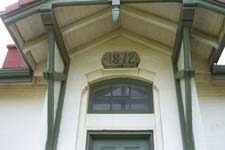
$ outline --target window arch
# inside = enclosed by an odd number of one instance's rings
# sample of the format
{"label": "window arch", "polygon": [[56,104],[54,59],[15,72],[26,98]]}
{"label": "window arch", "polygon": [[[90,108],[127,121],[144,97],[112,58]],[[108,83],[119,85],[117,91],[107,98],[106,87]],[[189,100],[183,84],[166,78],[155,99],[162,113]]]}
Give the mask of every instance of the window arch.
{"label": "window arch", "polygon": [[102,81],[94,84],[90,85],[89,100],[89,105],[88,112],[91,113],[152,113],[154,112],[153,105],[153,99],[152,84],[137,80],[124,78],[120,78],[118,79],[114,79]]}

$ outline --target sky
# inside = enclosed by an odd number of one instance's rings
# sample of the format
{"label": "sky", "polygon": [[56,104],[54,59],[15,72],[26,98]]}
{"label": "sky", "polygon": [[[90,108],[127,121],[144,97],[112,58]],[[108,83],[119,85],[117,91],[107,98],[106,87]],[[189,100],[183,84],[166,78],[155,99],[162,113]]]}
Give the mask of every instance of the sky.
{"label": "sky", "polygon": [[[9,44],[14,44],[14,43],[6,29],[3,23],[2,22],[1,18],[0,21],[0,34],[1,32],[0,37],[0,69],[1,67],[3,62],[6,55],[7,51],[6,45]],[[4,11],[6,6],[7,6],[13,3],[17,2],[17,0],[0,0],[0,11]],[[225,49],[218,63],[221,64],[225,64]]]}
{"label": "sky", "polygon": [[[4,25],[4,23],[3,25],[1,18],[0,21],[0,34],[1,32],[0,37],[0,69],[1,67],[3,62],[6,54],[7,52],[6,45],[9,44],[14,44],[14,43]],[[0,11],[4,11],[6,6],[7,6],[13,3],[17,2],[17,0],[0,0]]]}

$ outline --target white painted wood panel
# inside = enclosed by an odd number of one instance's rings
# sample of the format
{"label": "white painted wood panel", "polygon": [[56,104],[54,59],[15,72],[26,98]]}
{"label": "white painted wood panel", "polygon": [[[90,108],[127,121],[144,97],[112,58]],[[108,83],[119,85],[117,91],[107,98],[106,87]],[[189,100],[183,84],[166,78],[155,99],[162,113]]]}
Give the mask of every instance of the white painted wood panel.
{"label": "white painted wood panel", "polygon": [[195,10],[195,15],[193,23],[193,27],[203,32],[217,37],[219,36],[219,33],[223,24],[224,18],[224,16],[220,14],[214,12],[206,9],[205,8],[197,7]]}
{"label": "white painted wood panel", "polygon": [[122,13],[121,16],[121,25],[122,27],[135,33],[143,36],[148,38],[159,42],[169,46],[172,47],[174,46],[175,38],[175,33],[169,31],[161,28],[157,26],[153,25],[141,20],[130,16],[126,14]]}
{"label": "white painted wood panel", "polygon": [[41,18],[40,14],[34,14],[32,15],[27,17],[23,19],[16,22],[16,24],[24,40],[24,41],[28,41],[33,39],[39,36],[44,34],[46,32],[43,24]]}
{"label": "white painted wood panel", "polygon": [[209,150],[212,149],[220,150],[224,150],[225,148],[224,140],[225,138],[225,121],[224,117],[225,111],[225,82],[222,82],[218,83],[211,81],[212,82],[201,83],[197,83],[197,88],[200,101],[200,107],[204,125],[206,140],[207,145]]}
{"label": "white painted wood panel", "polygon": [[147,12],[151,13],[157,16],[159,16],[163,18],[166,18],[170,20],[178,22],[179,21],[179,17],[181,8],[181,4],[179,3],[142,3],[140,4],[128,4],[126,5],[131,6],[135,8],[140,9]]}
{"label": "white painted wood panel", "polygon": [[65,35],[64,40],[67,48],[70,50],[77,46],[85,43],[94,39],[110,32],[117,29],[118,28],[118,24],[117,24],[112,20],[111,16],[108,17],[103,19],[98,21],[99,22],[94,22],[94,23],[83,26],[81,29],[77,30],[74,31],[69,34]]}
{"label": "white painted wood panel", "polygon": [[61,7],[57,7],[55,10],[56,17],[59,25],[59,27],[63,27],[74,22],[78,21],[83,18],[85,18],[96,13],[105,9],[108,7],[110,7],[110,5],[83,5],[85,6],[79,5],[81,6],[73,6]]}

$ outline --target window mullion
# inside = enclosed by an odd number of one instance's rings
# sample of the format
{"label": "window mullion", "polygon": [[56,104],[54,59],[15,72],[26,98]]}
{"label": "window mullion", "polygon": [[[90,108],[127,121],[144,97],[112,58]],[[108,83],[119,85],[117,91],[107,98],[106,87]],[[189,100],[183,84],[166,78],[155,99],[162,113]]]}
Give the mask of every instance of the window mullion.
{"label": "window mullion", "polygon": [[112,83],[110,86],[110,93],[111,91],[110,96],[110,112],[113,112],[112,107],[112,96],[113,98],[112,93],[113,88],[112,87]]}
{"label": "window mullion", "polygon": [[130,113],[131,109],[131,86],[132,85],[128,84],[129,92],[129,99],[128,97],[129,101],[128,99],[129,103],[129,110],[128,110]]}

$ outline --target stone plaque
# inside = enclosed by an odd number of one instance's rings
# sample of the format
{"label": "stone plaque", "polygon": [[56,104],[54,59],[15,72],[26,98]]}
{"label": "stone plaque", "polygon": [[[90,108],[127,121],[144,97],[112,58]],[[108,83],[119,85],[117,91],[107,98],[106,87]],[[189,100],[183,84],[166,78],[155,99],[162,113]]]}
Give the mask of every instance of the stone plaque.
{"label": "stone plaque", "polygon": [[106,52],[102,58],[102,63],[105,69],[106,68],[134,68],[138,67],[138,66],[140,62],[140,58],[138,54],[136,52],[132,51],[127,51],[123,52]]}

